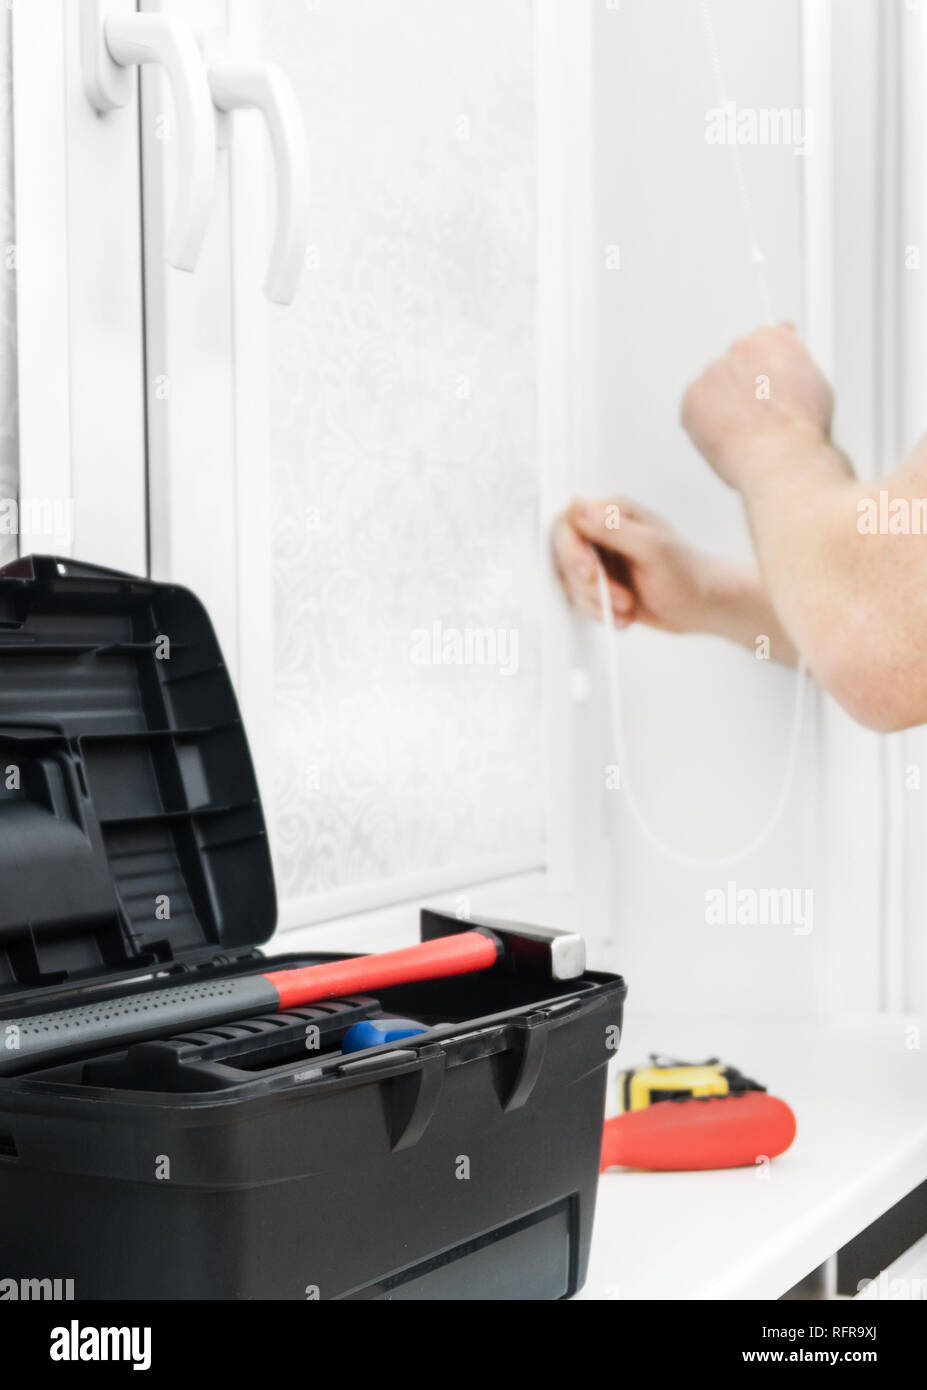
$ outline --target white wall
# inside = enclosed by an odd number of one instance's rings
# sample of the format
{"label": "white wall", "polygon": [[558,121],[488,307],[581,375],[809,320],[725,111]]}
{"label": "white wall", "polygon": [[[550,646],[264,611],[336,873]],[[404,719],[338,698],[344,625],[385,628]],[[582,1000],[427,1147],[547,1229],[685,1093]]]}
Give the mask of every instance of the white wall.
{"label": "white wall", "polygon": [[[685,384],[734,337],[764,320],[728,148],[705,142],[705,112],[718,101],[697,5],[683,0],[624,0],[619,8],[597,7],[599,383],[602,427],[601,450],[581,481],[585,491],[638,497],[702,548],[743,558],[750,550],[739,503],[698,457],[678,425],[678,405]],[[596,683],[597,720],[588,723],[583,772],[589,785],[589,836],[597,841],[610,885],[607,891],[609,962],[628,976],[636,1009],[783,1016],[803,1014],[823,1006],[829,955],[828,883],[815,872],[820,790],[812,702],[798,779],[781,824],[765,849],[731,869],[696,871],[671,865],[641,838],[619,793],[602,793],[604,718],[598,636],[583,636]],[[717,857],[748,841],[764,824],[778,795],[791,718],[794,676],[710,638],[673,638],[637,629],[623,640],[630,770],[653,829],[685,853]],[[801,15],[797,0],[713,0],[714,25],[729,98],[752,108],[802,108]],[[803,306],[803,157],[787,146],[740,147],[759,243],[766,253],[775,315],[801,322]],[[705,892],[734,879],[739,887],[813,889],[816,925],[808,937],[783,926],[707,926]],[[605,268],[610,245],[620,249],[620,269]]]}

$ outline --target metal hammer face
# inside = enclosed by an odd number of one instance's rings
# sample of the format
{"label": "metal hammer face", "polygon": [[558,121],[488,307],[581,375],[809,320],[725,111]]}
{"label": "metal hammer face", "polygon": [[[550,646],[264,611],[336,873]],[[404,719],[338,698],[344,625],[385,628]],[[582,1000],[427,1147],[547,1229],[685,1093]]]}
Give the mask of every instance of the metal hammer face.
{"label": "metal hammer face", "polygon": [[422,909],[420,919],[420,934],[423,941],[433,940],[442,936],[482,929],[495,939],[500,949],[499,968],[515,974],[554,980],[571,980],[582,976],[586,967],[585,942],[579,934],[557,929],[483,917],[475,917],[462,921],[448,914],[429,909]]}

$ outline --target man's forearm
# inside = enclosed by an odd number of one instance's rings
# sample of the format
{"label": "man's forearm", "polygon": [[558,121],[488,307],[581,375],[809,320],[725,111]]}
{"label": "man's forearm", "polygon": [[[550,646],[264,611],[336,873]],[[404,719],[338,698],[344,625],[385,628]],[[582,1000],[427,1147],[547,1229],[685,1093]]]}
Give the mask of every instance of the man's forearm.
{"label": "man's forearm", "polygon": [[764,585],[783,626],[819,681],[857,718],[873,727],[894,728],[911,721],[899,704],[901,660],[906,659],[904,626],[893,612],[904,595],[892,594],[891,537],[867,536],[860,533],[858,502],[864,490],[855,480],[844,456],[831,443],[803,434],[760,442],[740,485]]}
{"label": "man's forearm", "polygon": [[859,536],[856,526],[856,487],[846,459],[832,444],[800,435],[758,441],[750,469],[746,471],[740,488],[763,581],[775,609],[800,649],[815,646],[835,615],[835,606],[847,598],[846,585],[854,570],[850,559]]}
{"label": "man's forearm", "polygon": [[725,638],[745,647],[756,655],[760,653],[782,664],[795,665],[797,656],[795,647],[772,605],[762,579],[755,566],[718,562],[713,572],[710,597],[705,606],[705,632]]}
{"label": "man's forearm", "polygon": [[779,620],[821,684],[861,723],[885,731],[927,722],[927,527],[904,529],[905,508],[919,518],[927,514],[927,440],[896,473],[874,486],[901,504],[891,521],[871,525],[872,491],[856,482],[844,456],[830,442],[834,392],[789,324],[768,325],[736,341],[687,388],[682,403],[681,422],[695,445],[721,478],[739,491],[745,504],[763,582]]}

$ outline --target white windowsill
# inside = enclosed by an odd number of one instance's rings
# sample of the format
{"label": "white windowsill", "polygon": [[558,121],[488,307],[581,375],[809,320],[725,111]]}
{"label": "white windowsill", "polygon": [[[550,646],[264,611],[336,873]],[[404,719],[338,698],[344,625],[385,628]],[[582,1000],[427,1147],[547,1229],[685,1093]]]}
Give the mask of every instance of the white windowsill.
{"label": "white windowsill", "polygon": [[[775,1299],[782,1295],[927,1177],[927,1021],[920,1021],[920,1047],[908,1045],[919,1022],[883,1017],[840,1023],[758,1025],[649,1019],[629,1016],[617,1068],[643,1063],[651,1050],[700,1061],[712,1051],[789,1102],[798,1119],[798,1136],[792,1148],[765,1169],[663,1174],[612,1170],[600,1178],[592,1253],[583,1299]],[[610,1080],[609,1111],[614,1110],[615,1086]]]}

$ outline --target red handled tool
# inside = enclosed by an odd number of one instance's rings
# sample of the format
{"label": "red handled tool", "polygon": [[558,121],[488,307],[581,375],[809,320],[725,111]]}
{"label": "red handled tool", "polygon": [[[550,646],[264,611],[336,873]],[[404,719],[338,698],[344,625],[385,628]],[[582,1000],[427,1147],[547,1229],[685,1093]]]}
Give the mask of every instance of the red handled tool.
{"label": "red handled tool", "polygon": [[62,1057],[213,1026],[255,1015],[276,1012],[336,997],[369,994],[391,986],[485,971],[500,964],[511,971],[552,979],[576,978],[586,968],[582,939],[571,933],[483,919],[477,927],[434,912],[423,913],[423,943],[395,951],[256,975],[236,976],[134,993],[125,997],[103,999],[50,1013],[0,1021],[0,1075],[26,1071]]}
{"label": "red handled tool", "polygon": [[698,1170],[750,1166],[783,1153],[793,1142],[796,1132],[796,1118],[787,1103],[758,1090],[737,1095],[666,1101],[616,1116],[605,1122],[601,1163],[602,1171],[614,1165],[658,1171]]}

